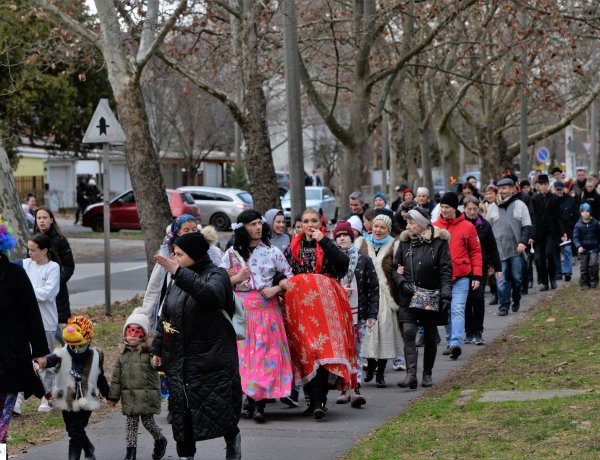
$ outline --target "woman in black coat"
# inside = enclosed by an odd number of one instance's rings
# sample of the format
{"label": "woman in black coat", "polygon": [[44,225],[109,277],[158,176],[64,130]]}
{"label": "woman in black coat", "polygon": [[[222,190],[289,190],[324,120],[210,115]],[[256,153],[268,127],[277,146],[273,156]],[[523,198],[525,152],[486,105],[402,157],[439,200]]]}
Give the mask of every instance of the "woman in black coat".
{"label": "woman in black coat", "polygon": [[0,315],[2,319],[0,323],[0,406],[9,419],[0,419],[0,443],[5,443],[10,419],[19,392],[23,392],[26,398],[33,394],[40,398],[44,395],[44,389],[33,368],[32,357],[43,357],[49,353],[43,323],[34,291],[30,281],[23,268],[10,262],[5,252],[14,247],[14,241],[8,232],[5,225],[0,222]]}
{"label": "woman in black coat", "polygon": [[195,442],[224,436],[227,444],[227,459],[241,458],[241,439],[238,426],[241,409],[242,395],[235,333],[230,321],[224,316],[224,311],[231,317],[234,311],[233,294],[229,276],[225,270],[214,265],[207,253],[209,246],[201,233],[189,233],[175,239],[174,260],[157,255],[154,260],[173,275],[160,313],[157,331],[151,350],[154,367],[162,367],[166,375],[169,388],[169,410],[173,419],[173,435],[177,445],[177,454],[182,458],[192,458],[196,451]]}
{"label": "woman in black coat", "polygon": [[[418,352],[415,341],[418,326],[422,326],[424,330],[424,352],[422,386],[427,387],[432,386],[432,371],[437,351],[437,326],[447,324],[452,292],[452,267],[448,244],[450,235],[446,230],[431,226],[429,213],[425,208],[418,207],[408,212],[407,221],[407,230],[400,235],[400,245],[395,255],[392,276],[398,288],[399,322],[403,324],[403,336],[407,373],[406,379],[397,385],[413,389],[417,388],[417,370]],[[414,309],[409,308],[416,286],[430,290],[440,290],[440,305],[439,312]]]}
{"label": "woman in black coat", "polygon": [[[43,232],[51,239],[51,247],[58,255],[60,259],[61,270],[60,279],[60,290],[56,300],[59,323],[66,323],[71,315],[69,295],[67,285],[67,283],[73,274],[75,266],[73,255],[69,242],[62,232],[55,220],[54,213],[48,208],[42,205],[36,212],[36,223],[33,234]],[[56,339],[62,343],[62,330],[59,324],[57,330]]]}

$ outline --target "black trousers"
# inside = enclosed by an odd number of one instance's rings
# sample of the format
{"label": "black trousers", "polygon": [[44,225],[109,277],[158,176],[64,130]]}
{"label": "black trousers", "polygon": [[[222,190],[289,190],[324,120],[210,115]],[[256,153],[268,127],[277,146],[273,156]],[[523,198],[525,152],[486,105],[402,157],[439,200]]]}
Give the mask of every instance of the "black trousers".
{"label": "black trousers", "polygon": [[580,255],[580,267],[581,271],[580,280],[580,286],[586,286],[590,287],[591,283],[598,284],[599,278],[599,253],[587,251]]}
{"label": "black trousers", "polygon": [[[186,409],[184,417],[184,431],[183,429],[184,438],[183,442],[177,441],[176,444],[176,450],[179,457],[193,457],[196,452],[196,442],[194,438],[193,426],[190,411]],[[224,438],[228,443],[233,441],[239,432],[239,428],[236,426],[235,430],[225,435]]]}
{"label": "black trousers", "polygon": [[90,454],[94,452],[94,447],[93,445],[87,436],[85,429],[87,426],[92,412],[83,410],[78,412],[62,411],[62,415],[69,438],[69,459],[74,458],[78,459],[82,450],[83,450],[86,456],[91,456]]}
{"label": "black trousers", "polygon": [[474,290],[470,289],[467,299],[465,313],[465,334],[472,336],[476,333],[483,332],[483,326],[485,311],[485,290],[487,277],[483,277],[478,289]]}
{"label": "black trousers", "polygon": [[321,404],[326,404],[328,389],[328,383],[329,373],[324,367],[319,367],[315,377],[311,381],[304,385],[304,390],[308,393],[310,400],[310,405],[313,407],[317,407]]}
{"label": "black trousers", "polygon": [[551,282],[554,282],[556,278],[555,259],[555,248],[558,242],[552,235],[543,236],[540,241],[536,241],[536,254],[539,259],[539,279],[543,285],[547,285]]}

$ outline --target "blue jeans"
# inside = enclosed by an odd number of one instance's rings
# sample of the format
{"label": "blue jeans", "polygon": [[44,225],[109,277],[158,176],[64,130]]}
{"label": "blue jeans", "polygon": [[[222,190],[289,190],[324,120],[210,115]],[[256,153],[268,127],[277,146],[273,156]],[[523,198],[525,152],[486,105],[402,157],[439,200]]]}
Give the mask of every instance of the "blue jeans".
{"label": "blue jeans", "polygon": [[[572,261],[573,257],[572,250],[572,246],[573,245],[569,244],[558,248],[555,253],[555,263],[556,277],[558,278],[564,275],[572,275]],[[561,264],[561,254],[564,261]]]}
{"label": "blue jeans", "polygon": [[512,297],[513,303],[518,305],[520,303],[521,295],[522,269],[522,255],[518,255],[502,261],[502,277],[498,283],[499,310],[508,311],[510,307],[511,299],[511,288],[512,290]]}
{"label": "blue jeans", "polygon": [[456,345],[461,346],[463,345],[463,339],[465,324],[465,311],[466,303],[470,287],[470,278],[459,278],[453,283],[452,290],[452,295],[451,306],[449,314],[449,323],[445,326],[446,330],[446,340],[449,347]]}

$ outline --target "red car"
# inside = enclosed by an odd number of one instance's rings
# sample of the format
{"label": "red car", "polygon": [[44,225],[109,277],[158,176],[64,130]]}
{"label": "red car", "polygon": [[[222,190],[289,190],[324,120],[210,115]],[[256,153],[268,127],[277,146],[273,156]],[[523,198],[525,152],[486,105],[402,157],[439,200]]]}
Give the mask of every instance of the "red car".
{"label": "red car", "polygon": [[[111,231],[117,231],[122,229],[137,230],[141,229],[138,216],[137,208],[133,191],[129,190],[113,199],[110,203],[110,217]],[[200,215],[191,194],[171,189],[167,189],[166,191],[173,219],[174,217],[184,214],[190,214],[200,220]],[[89,227],[94,231],[99,232],[103,232],[103,203],[97,203],[87,207],[83,215],[82,226]]]}

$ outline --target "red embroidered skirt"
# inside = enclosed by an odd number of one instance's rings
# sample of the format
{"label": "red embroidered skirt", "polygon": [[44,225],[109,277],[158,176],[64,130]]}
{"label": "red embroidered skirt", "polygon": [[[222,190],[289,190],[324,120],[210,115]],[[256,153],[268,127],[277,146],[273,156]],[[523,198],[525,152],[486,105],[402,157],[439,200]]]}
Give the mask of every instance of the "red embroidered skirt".
{"label": "red embroidered skirt", "polygon": [[330,377],[330,384],[340,390],[355,388],[357,384],[357,359],[352,312],[346,292],[337,281],[324,275],[312,274],[299,274],[290,279],[292,287],[285,292],[285,310],[284,317],[292,361],[296,385],[303,385],[313,379],[319,366],[324,367],[335,380],[335,384]]}

